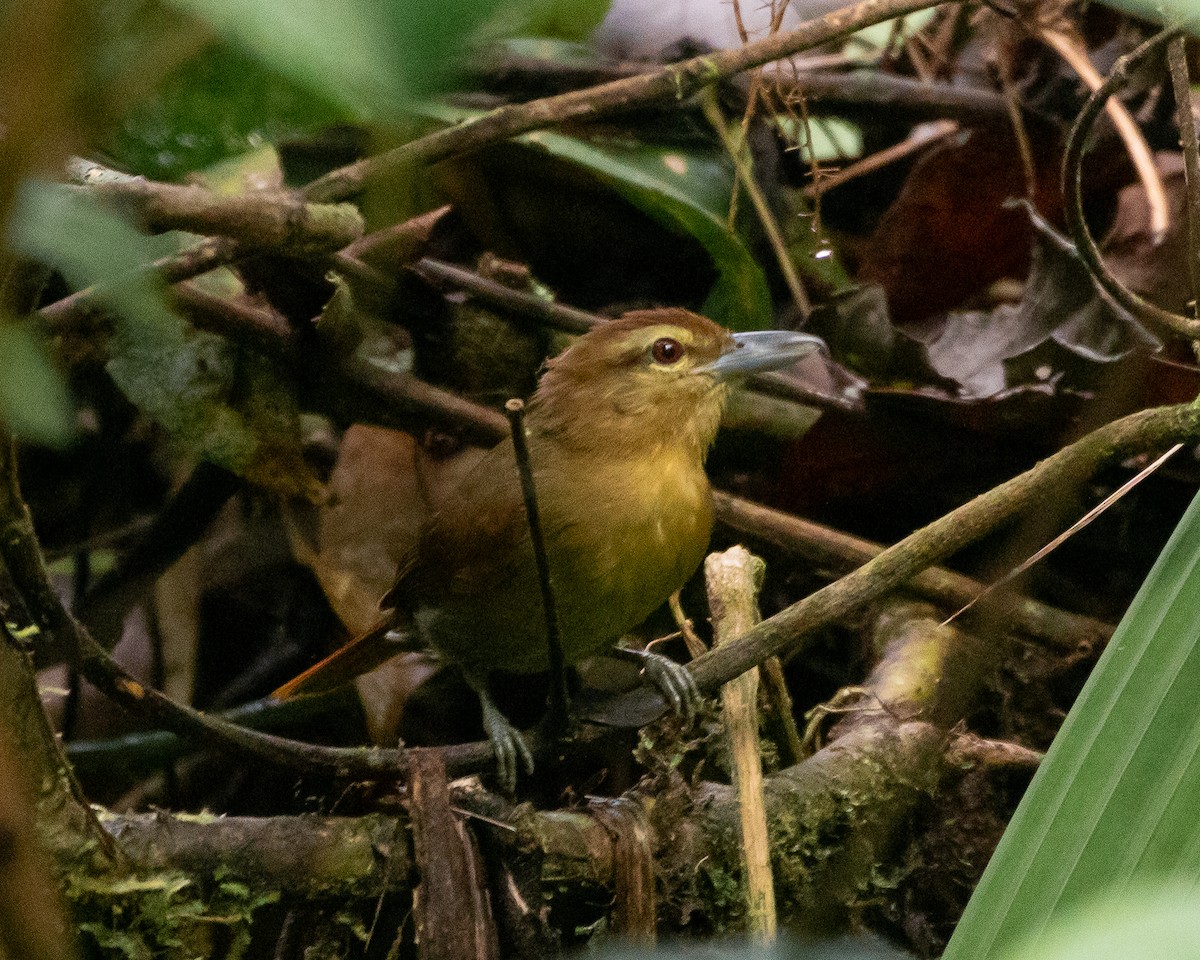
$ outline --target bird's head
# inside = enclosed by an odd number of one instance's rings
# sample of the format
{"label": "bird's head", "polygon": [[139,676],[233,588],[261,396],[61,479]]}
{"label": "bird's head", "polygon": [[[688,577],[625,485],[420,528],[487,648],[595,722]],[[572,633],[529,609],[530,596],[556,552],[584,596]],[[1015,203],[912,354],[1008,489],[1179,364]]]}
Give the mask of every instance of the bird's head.
{"label": "bird's head", "polygon": [[823,346],[821,339],[810,335],[778,331],[733,334],[707,318],[680,308],[633,311],[614,321],[595,327],[548,364],[530,408],[539,430],[555,435],[570,445],[605,449],[612,454],[643,451],[675,441],[698,449],[701,457],[715,437],[730,378],[782,367]]}

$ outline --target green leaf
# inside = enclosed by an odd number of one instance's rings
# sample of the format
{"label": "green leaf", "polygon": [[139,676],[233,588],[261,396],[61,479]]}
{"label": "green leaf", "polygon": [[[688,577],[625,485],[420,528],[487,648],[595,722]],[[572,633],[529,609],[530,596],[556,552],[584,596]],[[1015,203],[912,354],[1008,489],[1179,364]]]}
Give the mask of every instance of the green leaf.
{"label": "green leaf", "polygon": [[[723,157],[716,153],[647,145],[628,138],[582,139],[541,130],[516,138],[516,142],[588,171],[660,224],[697,240],[709,254],[719,275],[702,310],[706,315],[735,330],[764,329],[772,325],[772,305],[765,275],[735,230],[730,229],[727,218],[732,184],[732,171]],[[412,105],[415,113],[449,124],[477,117],[480,113],[428,102]]]}
{"label": "green leaf", "polygon": [[610,6],[610,0],[503,0],[491,16],[472,33],[475,42],[488,42],[510,37],[547,38],[569,41],[582,42],[587,40],[603,20]]}
{"label": "green leaf", "polygon": [[26,327],[12,323],[0,323],[0,419],[14,436],[27,441],[55,447],[65,446],[72,438],[74,431],[74,410],[66,386],[48,356],[43,343]]}
{"label": "green leaf", "polygon": [[453,3],[437,4],[413,0],[269,0],[169,0],[173,4],[209,24],[219,35],[257,57],[261,62],[309,88],[367,115],[387,116],[395,113],[414,91],[428,91],[444,84],[466,38],[497,7],[496,0],[457,0]]}
{"label": "green leaf", "polygon": [[702,312],[734,330],[764,329],[772,324],[772,308],[765,275],[736,232],[730,228],[727,220],[732,174],[725,162],[715,154],[650,146],[627,140],[588,141],[540,130],[519,138],[521,142],[587,169],[656,221],[695,238],[706,249],[719,274]]}
{"label": "green leaf", "polygon": [[102,279],[104,283],[103,301],[117,310],[124,319],[141,327],[170,326],[177,322],[165,305],[161,286],[145,268],[150,262],[174,249],[176,241],[170,237],[149,238],[140,234],[87,195],[49,184],[28,183],[22,189],[10,223],[11,242],[16,249],[57,269],[76,290],[85,288]]}
{"label": "green leaf", "polygon": [[[1135,885],[1179,881],[1193,885],[1200,869],[1200,712],[1196,707],[1200,671],[1200,499],[1196,497],[1117,630],[1067,718],[1004,835],[945,953],[946,960],[984,960],[1005,956],[1020,943],[1036,941],[1046,928],[1091,898]],[[1168,951],[1156,956],[1192,956]]]}
{"label": "green leaf", "polygon": [[1194,887],[1180,885],[1163,888],[1136,887],[1108,895],[1069,913],[1049,926],[1039,938],[1004,954],[1004,960],[1166,960],[1200,957],[1200,913],[1197,909]]}

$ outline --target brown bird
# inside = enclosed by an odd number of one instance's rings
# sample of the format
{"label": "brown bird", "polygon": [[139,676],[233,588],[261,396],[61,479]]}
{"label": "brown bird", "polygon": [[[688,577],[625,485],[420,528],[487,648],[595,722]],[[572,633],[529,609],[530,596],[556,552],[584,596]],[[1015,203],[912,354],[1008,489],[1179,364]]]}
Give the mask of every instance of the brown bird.
{"label": "brown bird", "polygon": [[[708,319],[680,308],[633,312],[590,331],[549,362],[529,406],[524,425],[566,664],[608,651],[663,603],[697,569],[707,549],[713,522],[711,491],[702,464],[718,430],[729,378],[785,366],[824,344],[816,336],[778,331],[733,334]],[[415,639],[458,667],[481,700],[485,729],[496,753],[501,784],[512,788],[518,761],[531,773],[532,757],[522,737],[493,703],[487,684],[492,671],[541,672],[550,666],[543,604],[511,437],[489,452],[425,526],[417,544],[401,559],[395,583],[380,605],[391,612],[381,624],[275,692],[280,697],[327,690],[382,662]],[[663,657],[650,657],[647,673],[677,710],[688,712],[695,689],[689,672]],[[396,642],[389,630],[408,630],[407,640]]]}

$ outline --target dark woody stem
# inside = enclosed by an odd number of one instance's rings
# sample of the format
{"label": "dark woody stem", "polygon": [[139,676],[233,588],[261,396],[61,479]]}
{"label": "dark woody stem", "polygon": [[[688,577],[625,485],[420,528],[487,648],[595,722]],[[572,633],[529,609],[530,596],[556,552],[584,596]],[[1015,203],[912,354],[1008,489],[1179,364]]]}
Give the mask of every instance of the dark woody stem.
{"label": "dark woody stem", "polygon": [[524,424],[524,402],[515,398],[507,401],[505,408],[511,427],[515,457],[520,476],[523,496],[542,598],[552,682],[550,693],[550,715],[552,727],[560,729],[566,726],[569,704],[566,683],[566,667],[548,558],[545,547]]}

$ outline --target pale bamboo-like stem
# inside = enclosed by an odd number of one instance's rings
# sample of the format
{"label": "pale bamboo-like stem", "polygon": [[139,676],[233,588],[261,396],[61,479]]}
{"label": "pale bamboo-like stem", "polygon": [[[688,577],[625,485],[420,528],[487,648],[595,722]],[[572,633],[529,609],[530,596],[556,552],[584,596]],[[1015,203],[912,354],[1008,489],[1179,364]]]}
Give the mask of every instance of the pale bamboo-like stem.
{"label": "pale bamboo-like stem", "polygon": [[[725,725],[730,744],[734,784],[738,797],[747,911],[747,928],[752,937],[763,943],[775,941],[777,926],[773,877],[771,870],[757,712],[758,671],[752,668],[726,683],[721,691]],[[756,599],[765,569],[764,562],[739,545],[722,553],[709,555],[705,563],[705,574],[716,645],[736,639],[760,620]]]}

